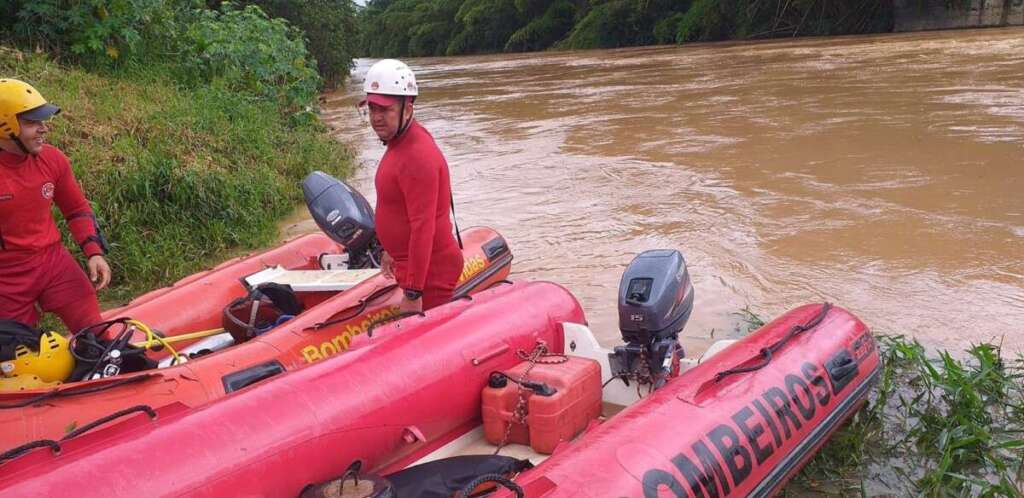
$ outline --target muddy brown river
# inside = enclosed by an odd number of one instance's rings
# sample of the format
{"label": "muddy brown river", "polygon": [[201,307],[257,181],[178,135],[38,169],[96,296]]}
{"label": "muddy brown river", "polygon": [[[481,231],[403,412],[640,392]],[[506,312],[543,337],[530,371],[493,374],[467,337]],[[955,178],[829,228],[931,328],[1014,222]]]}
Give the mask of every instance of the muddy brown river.
{"label": "muddy brown river", "polygon": [[[696,289],[695,311],[684,333],[690,350],[745,329],[737,311],[747,307],[767,319],[803,303],[828,300],[851,310],[879,332],[908,334],[935,348],[963,349],[973,341],[1001,341],[1009,351],[1024,352],[1024,28],[872,36],[407,60],[421,81],[415,116],[433,133],[450,164],[460,226],[490,225],[505,235],[515,254],[513,277],[556,281],[571,290],[582,302],[592,326],[606,345],[617,342],[616,297],[620,274],[636,253],[653,248],[677,248],[685,255]],[[363,74],[373,61],[360,59],[348,87],[326,97],[324,116],[340,140],[352,145],[360,160],[352,184],[373,200],[373,173],[384,149],[355,110]],[[308,220],[288,228],[292,233],[316,229]]]}

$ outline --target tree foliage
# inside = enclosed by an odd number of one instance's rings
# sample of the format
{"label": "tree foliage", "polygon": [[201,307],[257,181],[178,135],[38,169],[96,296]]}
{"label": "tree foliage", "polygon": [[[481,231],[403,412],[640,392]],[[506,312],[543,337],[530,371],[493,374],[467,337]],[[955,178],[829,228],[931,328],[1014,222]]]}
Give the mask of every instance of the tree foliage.
{"label": "tree foliage", "polygon": [[204,81],[222,82],[229,90],[279,103],[294,112],[315,101],[318,94],[319,78],[313,66],[307,59],[308,53],[303,42],[301,32],[280,18],[268,18],[262,10],[252,5],[237,9],[230,4],[225,4],[220,11],[208,10],[199,11],[197,20],[192,23],[185,37],[183,65],[191,74]]}
{"label": "tree foliage", "polygon": [[21,45],[43,49],[61,57],[92,65],[108,65],[145,57],[147,53],[175,44],[178,36],[194,9],[203,6],[195,0],[6,0],[6,7],[0,7],[4,20],[0,32],[7,32],[5,37]]}
{"label": "tree foliage", "polygon": [[318,72],[328,86],[335,86],[344,81],[348,75],[358,48],[359,38],[355,4],[350,0],[243,0],[241,4],[250,4],[258,6],[270,16],[284,19],[303,32],[306,37],[306,47],[316,61]]}
{"label": "tree foliage", "polygon": [[677,34],[677,41],[709,41],[733,38],[751,39],[786,36],[818,36],[890,31],[893,23],[891,0],[841,1],[811,0],[795,0],[768,2],[752,0],[696,0],[680,23]]}
{"label": "tree foliage", "polygon": [[580,49],[587,48],[608,48],[666,43],[792,36],[843,34],[887,31],[892,29],[892,0],[371,0],[359,15],[363,29],[361,49],[364,55],[379,57],[446,55],[506,51],[528,51],[552,48]]}
{"label": "tree foliage", "polygon": [[[257,56],[249,62],[254,73],[279,72],[272,77],[257,77],[267,81],[307,84],[306,77],[295,77],[312,55],[316,61],[313,66],[328,83],[339,83],[347,76],[359,42],[356,19],[356,8],[352,0],[243,0],[234,4],[217,0],[3,0],[0,5],[4,23],[0,24],[0,38],[26,48],[41,49],[64,60],[95,68],[134,65],[168,64],[182,69],[181,74],[191,76],[196,65],[189,57],[216,50]],[[271,93],[262,87],[256,93],[263,98]],[[211,47],[211,37],[217,38],[218,47]],[[284,93],[297,94],[298,90],[292,87]],[[251,6],[256,11],[235,6]],[[289,59],[291,64],[282,64],[283,59]]]}

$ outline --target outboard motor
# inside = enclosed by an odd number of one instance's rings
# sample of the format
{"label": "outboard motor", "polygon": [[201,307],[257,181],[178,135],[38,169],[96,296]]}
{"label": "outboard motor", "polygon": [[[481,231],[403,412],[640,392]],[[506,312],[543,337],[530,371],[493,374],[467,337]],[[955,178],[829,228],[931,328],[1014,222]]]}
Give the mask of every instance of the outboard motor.
{"label": "outboard motor", "polygon": [[305,178],[302,185],[306,204],[313,218],[322,231],[336,242],[344,246],[349,256],[349,269],[380,268],[381,249],[375,233],[374,215],[372,207],[362,195],[342,181],[321,171],[314,171]]}
{"label": "outboard motor", "polygon": [[620,282],[618,304],[620,332],[626,345],[616,347],[609,356],[612,375],[622,379],[628,384],[630,379],[642,384],[651,384],[654,389],[664,384],[668,376],[678,374],[678,360],[684,355],[677,338],[690,316],[693,306],[694,292],[683,255],[677,250],[650,250],[642,253],[635,258],[626,269]]}

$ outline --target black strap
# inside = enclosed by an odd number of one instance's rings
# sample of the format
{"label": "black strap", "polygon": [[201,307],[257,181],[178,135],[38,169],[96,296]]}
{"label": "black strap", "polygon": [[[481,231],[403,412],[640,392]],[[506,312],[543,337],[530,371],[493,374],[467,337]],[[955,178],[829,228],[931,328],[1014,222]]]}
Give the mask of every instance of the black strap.
{"label": "black strap", "polygon": [[473,480],[461,489],[460,496],[470,496],[474,489],[483,484],[491,482],[498,484],[515,493],[516,498],[523,498],[525,494],[523,489],[513,481],[499,474],[485,474]]}
{"label": "black strap", "polygon": [[102,384],[97,386],[75,387],[64,389],[57,388],[29,399],[24,400],[8,404],[0,404],[0,410],[5,409],[15,409],[36,404],[49,399],[88,394],[102,391],[133,383],[147,380],[157,375],[148,373],[111,382]]}
{"label": "black strap", "polygon": [[784,336],[773,344],[760,350],[761,362],[747,367],[737,367],[716,373],[715,383],[731,375],[756,371],[768,365],[771,361],[774,353],[781,349],[788,341],[797,335],[812,329],[821,323],[832,307],[831,303],[825,302],[822,306],[818,314],[806,323],[793,325]]}
{"label": "black strap", "polygon": [[58,442],[51,440],[37,440],[22,445],[7,451],[0,455],[0,463],[16,458],[28,452],[33,449],[43,447],[48,447],[52,450],[54,454],[58,454],[62,450]]}
{"label": "black strap", "polygon": [[156,412],[148,405],[137,405],[132,407],[115,412],[80,427],[66,434],[60,441],[69,440],[106,423],[126,415],[141,411],[146,413],[151,419],[155,419],[157,416]]}
{"label": "black strap", "polygon": [[94,214],[88,211],[81,211],[72,214],[66,217],[66,221],[70,222],[75,219],[84,217],[91,218],[95,222],[96,219]]}
{"label": "black strap", "polygon": [[88,236],[78,244],[84,253],[85,246],[90,242],[96,242],[100,247],[102,254],[105,254],[109,253],[109,246],[103,234],[98,221],[94,213],[86,211],[82,211],[69,215],[65,220],[69,222],[78,218],[88,218],[92,220],[95,233],[95,235]]}
{"label": "black strap", "polygon": [[[317,330],[353,319],[362,314],[366,309],[369,303],[378,299],[384,296],[389,296],[394,289],[398,288],[398,284],[391,284],[376,290],[365,298],[361,299],[358,303],[339,311],[332,316],[336,317],[323,322],[316,323],[312,327],[308,327],[304,330],[312,329]],[[342,313],[351,310],[355,311],[345,316],[338,316]]]}
{"label": "black strap", "polygon": [[101,237],[94,235],[92,235],[85,238],[79,245],[83,252],[85,252],[85,246],[91,242],[95,242],[99,246],[101,250],[101,254],[107,254],[107,249],[105,241]]}
{"label": "black strap", "polygon": [[460,249],[464,248],[459,229],[457,224],[457,220],[455,212],[454,199],[453,194],[450,186],[450,199],[452,215],[455,232]]}

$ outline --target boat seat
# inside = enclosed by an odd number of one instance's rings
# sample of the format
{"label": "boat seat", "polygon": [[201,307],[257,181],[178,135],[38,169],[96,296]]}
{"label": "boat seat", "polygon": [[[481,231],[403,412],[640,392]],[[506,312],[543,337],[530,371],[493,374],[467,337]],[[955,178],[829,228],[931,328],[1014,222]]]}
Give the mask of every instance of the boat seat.
{"label": "boat seat", "polygon": [[294,292],[339,291],[346,290],[379,273],[380,269],[308,270],[289,270],[279,266],[266,268],[243,279],[250,289],[266,283],[273,283],[290,286]]}

